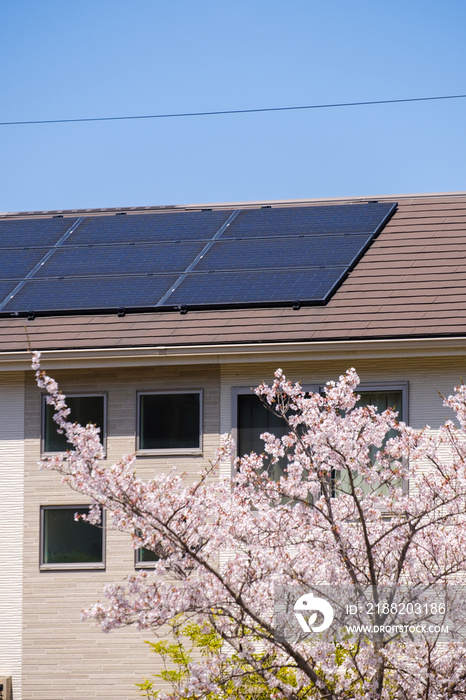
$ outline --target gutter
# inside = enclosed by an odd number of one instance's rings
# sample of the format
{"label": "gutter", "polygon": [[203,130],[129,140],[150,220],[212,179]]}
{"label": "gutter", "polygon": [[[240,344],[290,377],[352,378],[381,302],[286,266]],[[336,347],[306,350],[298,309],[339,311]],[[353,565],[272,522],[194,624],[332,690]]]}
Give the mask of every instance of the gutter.
{"label": "gutter", "polygon": [[[371,359],[431,357],[464,357],[466,353],[466,335],[453,337],[429,337],[421,338],[318,341],[309,341],[282,343],[213,344],[169,346],[163,345],[148,347],[112,347],[41,351],[46,368],[65,368],[143,366],[154,366],[184,364],[196,365],[232,363],[276,362],[304,360],[346,360]],[[15,352],[0,352],[0,371],[26,370],[30,368],[31,354],[27,351]]]}

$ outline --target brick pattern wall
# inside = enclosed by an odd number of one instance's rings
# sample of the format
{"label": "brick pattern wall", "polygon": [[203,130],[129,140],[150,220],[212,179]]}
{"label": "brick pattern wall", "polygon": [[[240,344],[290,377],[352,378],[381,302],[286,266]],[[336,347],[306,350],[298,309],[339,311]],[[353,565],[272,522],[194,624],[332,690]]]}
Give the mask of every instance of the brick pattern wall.
{"label": "brick pattern wall", "polygon": [[[39,505],[80,504],[86,501],[61,484],[59,475],[37,471],[40,447],[40,398],[31,376],[26,383],[26,452],[24,566],[24,661],[23,665],[24,687],[23,700],[79,700],[86,697],[102,700],[124,700],[138,697],[133,684],[155,671],[155,662],[141,641],[151,634],[131,629],[121,630],[105,635],[90,623],[79,621],[80,610],[101,598],[105,582],[119,581],[134,570],[134,554],[126,534],[107,530],[107,566],[105,571],[39,571]],[[264,380],[271,381],[277,363],[246,360],[235,364],[191,366],[186,365],[145,368],[91,370],[84,372],[65,370],[54,373],[65,392],[108,392],[108,425],[107,458],[110,463],[135,449],[136,391],[204,389],[203,424],[203,455],[199,457],[165,456],[137,458],[137,472],[145,478],[174,464],[194,475],[201,464],[212,457],[219,441],[219,434],[231,430],[231,389],[235,386],[251,387]],[[279,363],[290,378],[298,379],[303,383],[322,385],[329,379],[336,379],[350,364],[355,366],[363,382],[409,382],[409,422],[416,428],[428,422],[435,429],[449,413],[442,406],[438,392],[449,394],[464,373],[464,359],[459,357],[367,359],[355,356],[345,360],[310,361],[291,357]],[[230,473],[230,465],[224,465],[225,476]]]}
{"label": "brick pattern wall", "polygon": [[[132,628],[123,629],[104,635],[92,622],[80,622],[80,610],[103,598],[102,590],[105,583],[118,582],[134,570],[134,554],[128,535],[108,529],[106,536],[106,571],[39,571],[39,505],[83,504],[87,500],[62,484],[59,475],[38,470],[37,463],[40,457],[40,393],[29,374],[26,387],[26,461],[25,506],[23,671],[24,683],[24,700],[81,700],[86,697],[102,700],[125,700],[138,697],[134,684],[151,675],[155,669],[156,658],[143,643],[143,639],[154,639],[149,631],[140,632]],[[203,456],[145,456],[137,459],[136,470],[141,477],[148,478],[174,464],[194,475],[205,461],[212,458],[218,443],[219,390],[218,369],[206,365],[200,372],[187,367],[171,368],[143,368],[78,371],[58,371],[53,374],[64,392],[107,392],[108,404],[107,461],[111,463],[135,449],[136,409],[136,391],[203,389]]]}

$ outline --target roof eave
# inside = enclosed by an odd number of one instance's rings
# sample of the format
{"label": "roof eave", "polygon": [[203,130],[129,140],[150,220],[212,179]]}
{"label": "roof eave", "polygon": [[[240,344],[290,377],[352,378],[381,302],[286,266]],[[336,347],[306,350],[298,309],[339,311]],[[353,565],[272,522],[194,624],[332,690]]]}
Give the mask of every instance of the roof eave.
{"label": "roof eave", "polygon": [[[132,366],[148,366],[172,364],[201,364],[282,362],[302,359],[311,360],[344,360],[348,363],[363,359],[434,357],[463,357],[466,353],[466,335],[446,337],[399,338],[303,341],[284,343],[272,343],[222,344],[137,347],[119,347],[46,350],[41,353],[47,368],[77,368]],[[0,371],[29,370],[32,354],[27,351],[0,353]]]}

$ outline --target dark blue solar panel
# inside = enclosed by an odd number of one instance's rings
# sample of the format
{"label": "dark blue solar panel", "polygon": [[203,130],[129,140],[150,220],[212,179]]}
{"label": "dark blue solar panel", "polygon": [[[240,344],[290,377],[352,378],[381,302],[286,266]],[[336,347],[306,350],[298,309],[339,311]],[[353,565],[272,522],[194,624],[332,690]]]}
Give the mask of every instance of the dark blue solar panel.
{"label": "dark blue solar panel", "polygon": [[189,273],[184,280],[167,299],[166,305],[184,305],[251,304],[282,302],[292,302],[296,300],[322,302],[344,272],[344,267],[340,268],[326,268],[243,272],[227,272]]}
{"label": "dark blue solar panel", "polygon": [[367,204],[287,207],[244,210],[239,214],[222,235],[221,239],[240,237],[276,236],[281,237],[298,234],[359,232],[374,233],[393,206],[393,203],[375,203]]}
{"label": "dark blue solar panel", "polygon": [[181,243],[166,243],[147,245],[121,245],[93,246],[69,248],[58,248],[35,275],[35,278],[66,276],[66,278],[81,276],[157,273],[172,272],[183,272],[205,246],[205,241],[192,241]]}
{"label": "dark blue solar panel", "polygon": [[94,217],[87,217],[67,239],[65,245],[131,243],[195,240],[210,240],[232,213],[231,211],[196,211],[192,212],[134,214]]}
{"label": "dark blue solar panel", "polygon": [[195,267],[193,271],[226,270],[232,269],[239,270],[245,270],[271,268],[313,267],[327,265],[349,265],[355,257],[370,240],[371,236],[367,234],[360,234],[352,235],[345,234],[337,236],[315,236],[287,238],[285,242],[279,238],[259,238],[221,241],[216,241]]}
{"label": "dark blue solar panel", "polygon": [[0,250],[0,279],[23,279],[48,252],[48,248],[33,248],[31,249],[10,249]]}
{"label": "dark blue solar panel", "polygon": [[[228,305],[289,303],[298,300],[303,303],[324,303],[355,264],[397,206],[393,203],[286,207],[242,210],[220,236],[219,232],[231,215],[233,210],[136,214],[86,217],[60,246],[54,247],[76,222],[76,218],[0,221],[0,310],[5,313],[26,312],[75,312],[100,309],[188,306],[207,307]],[[26,278],[45,255],[50,255],[10,300],[9,296],[19,281]]]}
{"label": "dark blue solar panel", "polygon": [[17,285],[17,282],[12,281],[8,282],[0,280],[0,308],[2,304],[2,303],[13,290]]}
{"label": "dark blue solar panel", "polygon": [[156,275],[158,276],[130,277],[123,278],[109,277],[80,279],[28,280],[11,301],[6,304],[3,311],[7,312],[50,311],[66,311],[126,307],[153,306],[177,279],[177,275]]}
{"label": "dark blue solar panel", "polygon": [[7,248],[23,248],[31,246],[45,246],[50,247],[57,243],[61,236],[73,225],[77,217],[72,217],[68,218],[30,219],[18,220],[0,220],[0,249]]}

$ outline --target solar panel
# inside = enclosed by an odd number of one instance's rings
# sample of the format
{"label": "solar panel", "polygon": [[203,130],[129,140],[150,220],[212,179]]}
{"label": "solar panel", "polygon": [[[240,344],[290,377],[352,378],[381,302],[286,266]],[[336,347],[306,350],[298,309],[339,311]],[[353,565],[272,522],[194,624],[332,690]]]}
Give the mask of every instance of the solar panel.
{"label": "solar panel", "polygon": [[309,206],[243,210],[220,238],[275,236],[281,237],[300,234],[323,233],[327,234],[360,232],[375,233],[382,220],[390,213],[393,203],[385,203],[319,206]]}
{"label": "solar panel", "polygon": [[0,221],[0,314],[49,313],[77,313],[85,311],[103,311],[123,307],[127,310],[149,308],[168,309],[180,306],[203,308],[229,306],[289,304],[298,301],[303,304],[325,303],[360,258],[396,208],[396,203],[368,203],[349,205],[295,206],[239,210],[154,212],[138,214],[29,219]]}
{"label": "solar panel", "polygon": [[168,242],[192,240],[210,240],[229,217],[232,211],[205,211],[117,215],[109,216],[86,217],[84,221],[67,240],[65,245],[102,244]]}
{"label": "solar panel", "polygon": [[312,267],[327,265],[348,265],[362,248],[370,241],[371,236],[367,234],[358,234],[352,235],[345,234],[337,236],[325,236],[291,237],[287,238],[285,244],[279,237],[230,240],[220,240],[215,242],[195,267],[195,271],[242,270],[277,268]]}
{"label": "solar panel", "polygon": [[5,220],[0,220],[0,249],[9,248],[24,248],[34,246],[50,247],[57,243],[60,238],[70,227],[78,217],[64,218]]}
{"label": "solar panel", "polygon": [[6,281],[0,280],[0,299],[2,300],[8,297],[8,296],[13,290],[17,285],[17,282],[13,281]]}
{"label": "solar panel", "polygon": [[142,244],[130,245],[126,244],[99,246],[65,247],[57,249],[36,274],[35,278],[66,276],[67,277],[143,274],[170,272],[182,273],[205,246],[205,241],[190,241],[179,243]]}
{"label": "solar panel", "polygon": [[328,292],[337,282],[344,271],[344,267],[338,268],[329,268],[255,271],[251,272],[212,272],[188,274],[167,300],[167,304],[183,306],[254,304],[268,304],[276,302],[289,303],[303,299],[317,303],[324,301]]}
{"label": "solar panel", "polygon": [[0,250],[0,279],[4,280],[7,279],[18,280],[24,278],[41,260],[48,251],[48,248],[33,248],[31,249],[8,249]]}
{"label": "solar panel", "polygon": [[78,278],[33,280],[28,280],[17,293],[14,298],[5,305],[4,312],[39,312],[50,311],[48,312],[116,309],[123,307],[132,307],[154,306],[164,293],[177,280],[177,275],[154,275],[151,276]]}

